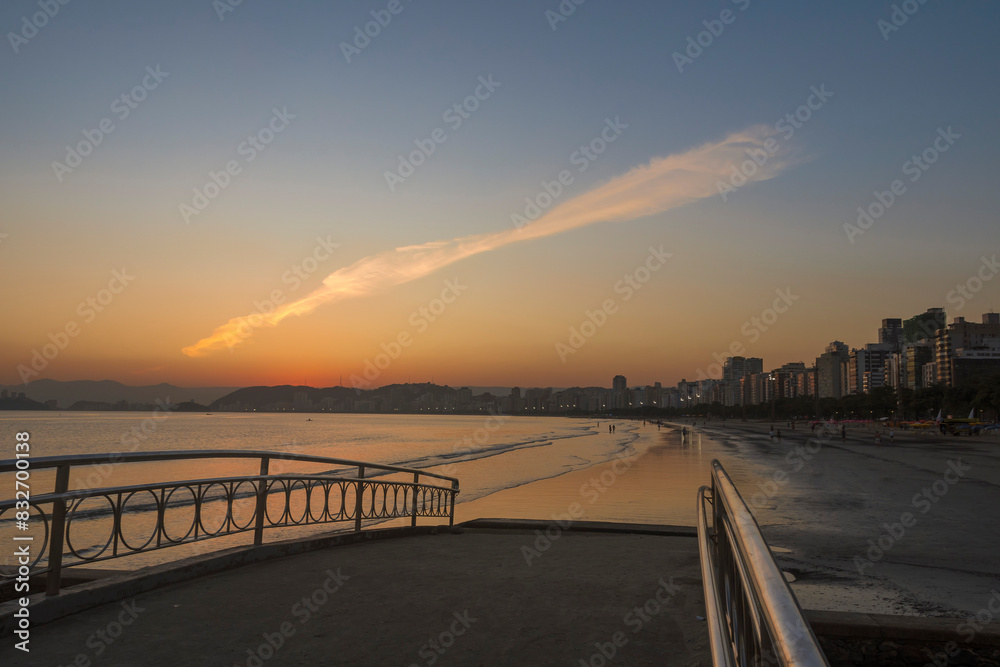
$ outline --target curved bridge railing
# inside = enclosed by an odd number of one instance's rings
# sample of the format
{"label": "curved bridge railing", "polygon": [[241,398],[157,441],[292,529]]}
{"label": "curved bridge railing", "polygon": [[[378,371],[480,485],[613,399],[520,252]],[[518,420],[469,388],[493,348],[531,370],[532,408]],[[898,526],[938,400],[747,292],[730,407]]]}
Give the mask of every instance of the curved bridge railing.
{"label": "curved bridge railing", "polygon": [[[309,455],[237,450],[196,450],[30,458],[31,484],[10,499],[0,501],[0,529],[14,534],[14,546],[31,555],[0,574],[0,587],[24,577],[45,574],[47,595],[59,594],[63,569],[228,535],[253,531],[255,547],[263,543],[263,529],[353,521],[355,531],[361,531],[363,521],[408,518],[413,526],[419,517],[447,518],[452,526],[459,483],[456,478],[408,468]],[[140,462],[189,461],[198,459],[247,459],[259,461],[259,474],[170,481],[101,488],[69,489],[71,470],[99,465],[105,478],[108,466]],[[337,468],[317,474],[295,473],[269,474],[272,461],[324,464]],[[43,469],[55,469],[52,492],[37,494],[36,474]],[[0,461],[0,474],[13,473],[18,480],[26,467],[15,459]],[[411,475],[413,481],[381,480],[372,476]],[[440,485],[421,483],[422,477],[447,483]],[[19,531],[31,528],[36,535],[19,535]],[[11,483],[5,489],[23,488]]]}
{"label": "curved bridge railing", "polygon": [[773,557],[750,510],[719,461],[713,460],[712,486],[699,488],[697,507],[699,547],[711,651],[715,667],[777,665],[803,667],[822,667],[828,663],[789,586]]}

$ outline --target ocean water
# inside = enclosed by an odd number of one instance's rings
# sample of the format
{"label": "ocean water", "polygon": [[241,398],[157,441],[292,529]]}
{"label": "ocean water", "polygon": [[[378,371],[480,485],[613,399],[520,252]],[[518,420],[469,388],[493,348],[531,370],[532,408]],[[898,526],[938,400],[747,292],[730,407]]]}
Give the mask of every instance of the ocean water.
{"label": "ocean water", "polygon": [[[306,454],[416,468],[459,478],[461,486],[456,512],[458,521],[479,517],[545,518],[564,513],[576,503],[586,509],[585,519],[693,525],[694,489],[706,480],[709,455],[671,429],[616,419],[614,433],[610,433],[607,420],[539,417],[483,416],[228,413],[204,414],[97,413],[1,412],[0,441],[9,444],[0,458],[12,458],[16,432],[29,431],[32,458],[60,455],[207,449],[250,450]],[[210,459],[168,463],[142,463],[72,469],[70,488],[110,487],[166,480],[190,480],[258,473],[254,459]],[[81,553],[93,553],[107,543],[110,522],[100,518],[109,501],[92,498],[77,508],[70,531],[74,549]],[[99,567],[131,568],[248,542],[251,537],[245,533],[108,561]],[[129,500],[125,531],[132,543],[142,544],[155,523],[152,498],[147,495]],[[166,524],[173,535],[182,535],[193,520],[194,503],[180,494]],[[273,540],[354,527],[340,523],[268,530],[265,540]],[[278,461],[270,472],[330,472],[330,466]],[[54,472],[39,469],[31,474],[32,495],[52,491]],[[0,540],[14,529],[9,512],[0,518]],[[205,513],[225,515],[225,502],[207,503]],[[12,496],[13,476],[0,474],[0,482],[9,487],[0,496]],[[34,520],[32,530],[44,539],[41,522]],[[240,510],[252,512],[252,498],[247,498]],[[334,468],[352,476],[356,469]],[[386,479],[410,479],[392,474]],[[645,459],[646,466],[631,463]]]}

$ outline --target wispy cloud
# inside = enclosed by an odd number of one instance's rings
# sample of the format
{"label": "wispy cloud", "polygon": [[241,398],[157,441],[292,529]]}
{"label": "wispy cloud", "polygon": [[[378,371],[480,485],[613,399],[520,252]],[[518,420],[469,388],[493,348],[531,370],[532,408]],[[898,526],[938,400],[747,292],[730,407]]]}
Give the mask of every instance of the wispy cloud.
{"label": "wispy cloud", "polygon": [[[760,151],[774,134],[774,128],[758,126],[682,153],[652,160],[592,190],[555,207],[530,224],[497,232],[397,248],[364,258],[327,276],[320,287],[299,300],[282,305],[268,315],[256,314],[232,318],[208,336],[181,351],[189,357],[200,357],[246,339],[246,331],[263,326],[276,326],[288,316],[308,314],[323,304],[369,295],[420,278],[465,258],[517,242],[546,237],[599,222],[625,222],[679,207],[718,194],[718,182],[728,180],[735,166],[749,159],[747,150]],[[782,152],[771,156],[748,181],[760,181],[773,178],[789,164],[788,156]]]}

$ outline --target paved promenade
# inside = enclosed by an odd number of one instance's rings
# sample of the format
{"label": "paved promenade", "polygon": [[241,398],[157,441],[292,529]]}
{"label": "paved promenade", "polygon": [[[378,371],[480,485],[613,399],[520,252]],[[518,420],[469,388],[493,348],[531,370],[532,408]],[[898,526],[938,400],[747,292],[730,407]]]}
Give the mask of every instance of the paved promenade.
{"label": "paved promenade", "polygon": [[8,637],[0,649],[0,665],[120,665],[124,666],[231,665],[509,665],[604,665],[601,653],[614,654],[616,664],[708,665],[707,628],[697,617],[704,614],[696,540],[692,537],[552,531],[548,541],[530,529],[469,529],[462,533],[405,537],[326,549],[259,563],[137,595],[125,601],[85,611],[32,629],[30,657],[13,649]]}

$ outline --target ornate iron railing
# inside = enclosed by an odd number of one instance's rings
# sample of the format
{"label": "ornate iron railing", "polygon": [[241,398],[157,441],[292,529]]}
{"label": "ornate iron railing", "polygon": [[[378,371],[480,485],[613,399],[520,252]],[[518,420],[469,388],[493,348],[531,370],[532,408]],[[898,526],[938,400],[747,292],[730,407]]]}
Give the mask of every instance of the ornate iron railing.
{"label": "ornate iron railing", "polygon": [[711,650],[715,667],[778,665],[802,667],[822,667],[828,663],[789,586],[773,557],[750,510],[719,461],[713,460],[712,486],[699,488],[697,508],[700,557]]}
{"label": "ornate iron railing", "polygon": [[[32,544],[29,575],[47,574],[46,591],[50,596],[60,592],[62,569],[253,530],[255,547],[262,544],[264,529],[352,521],[355,531],[361,531],[363,522],[407,517],[415,527],[418,517],[447,518],[452,526],[459,485],[457,478],[408,468],[316,456],[259,451],[219,450],[111,454],[31,458],[29,467],[34,480],[39,470],[55,469],[53,491],[38,495],[33,482],[25,510],[25,496],[0,501],[0,526],[13,530],[28,510],[27,527],[43,526],[41,545]],[[259,474],[159,482],[113,487],[69,490],[70,473],[73,468],[145,462],[180,461],[198,459],[247,459],[259,461]],[[338,468],[317,474],[269,474],[272,460],[330,465]],[[22,564],[0,574],[0,587],[15,579]],[[412,474],[413,481],[372,479],[372,472],[376,475]],[[17,473],[17,460],[0,461],[0,473]],[[421,476],[448,482],[447,486],[421,483]],[[138,525],[141,538],[133,536]],[[142,529],[142,521],[152,524]]]}

